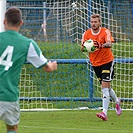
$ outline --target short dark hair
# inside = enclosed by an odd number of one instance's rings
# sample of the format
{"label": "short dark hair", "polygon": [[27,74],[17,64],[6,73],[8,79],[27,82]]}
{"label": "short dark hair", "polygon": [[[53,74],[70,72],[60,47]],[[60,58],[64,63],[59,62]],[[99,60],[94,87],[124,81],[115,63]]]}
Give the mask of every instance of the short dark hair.
{"label": "short dark hair", "polygon": [[100,23],[101,22],[101,18],[100,14],[93,14],[92,13],[91,18],[99,18]]}
{"label": "short dark hair", "polygon": [[19,8],[18,10],[18,8],[14,6],[15,7],[12,7],[8,8],[5,14],[5,19],[6,19],[8,24],[12,26],[19,26],[21,21],[22,21],[22,12],[21,12]]}

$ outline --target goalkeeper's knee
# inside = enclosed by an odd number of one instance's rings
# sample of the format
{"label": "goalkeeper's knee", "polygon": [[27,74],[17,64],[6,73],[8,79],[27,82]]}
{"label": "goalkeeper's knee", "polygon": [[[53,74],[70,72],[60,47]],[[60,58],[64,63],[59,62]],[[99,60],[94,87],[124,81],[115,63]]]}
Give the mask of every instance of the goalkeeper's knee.
{"label": "goalkeeper's knee", "polygon": [[109,93],[109,89],[107,88],[103,88],[102,90],[103,94],[103,98],[105,98],[109,100],[109,96],[110,98]]}

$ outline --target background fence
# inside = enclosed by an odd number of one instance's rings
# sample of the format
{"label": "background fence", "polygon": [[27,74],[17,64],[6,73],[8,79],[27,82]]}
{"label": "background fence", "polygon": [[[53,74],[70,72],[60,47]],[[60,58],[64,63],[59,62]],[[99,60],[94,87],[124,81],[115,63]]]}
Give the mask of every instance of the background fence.
{"label": "background fence", "polygon": [[[116,78],[113,80],[112,85],[117,94],[122,100],[122,109],[133,109],[133,52],[132,33],[133,23],[132,1],[106,0],[63,0],[31,0],[27,1],[13,0],[7,0],[7,8],[11,6],[18,6],[22,10],[23,16],[24,24],[20,31],[22,34],[32,38],[36,41],[42,50],[44,55],[48,58],[53,60],[57,60],[59,64],[58,71],[50,74],[45,73],[41,70],[37,70],[29,64],[25,64],[22,70],[20,84],[20,91],[21,109],[36,109],[40,108],[45,109],[53,109],[57,108],[60,109],[85,107],[90,108],[97,108],[101,106],[101,91],[100,86],[93,71],[88,59],[87,60],[88,55],[81,52],[80,47],[80,43],[81,37],[84,31],[89,28],[89,18],[92,13],[99,13],[102,17],[102,26],[109,28],[115,40],[112,50],[114,54],[116,63],[115,67],[116,71]],[[114,107],[112,102],[110,108]]]}

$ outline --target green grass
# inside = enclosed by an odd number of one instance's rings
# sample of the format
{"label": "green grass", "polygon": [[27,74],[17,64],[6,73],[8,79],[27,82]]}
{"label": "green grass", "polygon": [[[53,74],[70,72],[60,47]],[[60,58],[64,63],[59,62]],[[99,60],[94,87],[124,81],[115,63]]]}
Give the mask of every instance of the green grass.
{"label": "green grass", "polygon": [[[108,117],[109,117],[108,121],[102,121],[101,119],[97,118],[95,114],[98,112],[101,112],[98,110],[74,110],[70,111],[56,111],[36,112],[21,112],[21,118],[19,126],[19,133],[132,133],[133,131],[133,112],[131,111],[123,111],[122,115],[119,118],[116,114],[114,110],[109,110],[108,113]],[[5,131],[5,126],[0,120],[0,133],[4,133]]]}
{"label": "green grass", "polygon": [[[89,96],[89,91],[90,71],[88,71],[87,66],[86,64],[58,64],[58,70],[51,73],[45,73],[42,69],[38,69],[34,68],[31,64],[27,64],[23,66],[26,68],[27,77],[25,78],[25,75],[21,76],[21,78],[23,82],[21,80],[22,89],[21,87],[21,92],[25,92],[27,91],[32,93],[28,94],[30,93],[21,93],[20,96],[23,97],[40,97],[40,93],[34,93],[34,92],[30,86],[35,86],[34,90],[40,92],[42,97],[70,97],[74,98],[77,97],[81,97],[85,98]],[[81,52],[79,45],[78,45],[74,43],[62,42],[56,43],[58,42],[38,42],[39,46],[42,50],[44,55],[49,59],[86,59],[85,55]],[[132,88],[133,84],[132,79],[132,64],[126,64],[117,63],[115,66],[115,75],[116,77],[112,82],[113,89],[116,91],[117,89],[117,96],[123,98],[132,98]],[[52,101],[54,108],[74,108],[84,106],[90,107],[94,108],[99,107],[99,103],[97,104],[92,103],[90,104],[87,102],[75,102],[71,100],[71,101],[67,102],[62,101],[54,102]],[[128,57],[127,54],[128,53],[123,50],[126,49],[126,51],[129,47],[129,45],[123,42],[119,43],[121,44],[114,44],[113,46],[114,54],[117,55],[121,54],[121,57]],[[94,76],[96,80],[94,80],[94,90],[93,88],[94,97],[98,97],[102,96],[98,93],[102,91],[101,90],[100,85],[97,79],[95,73]],[[32,105],[30,100],[29,102],[28,100],[28,105]],[[123,107],[126,108],[127,104],[126,102]],[[27,89],[25,89],[25,85],[26,86],[30,87]],[[117,52],[118,47],[121,52]],[[130,108],[132,108],[132,104],[129,104]],[[26,71],[22,71],[23,74]],[[25,79],[26,79],[30,79],[26,81]],[[130,47],[132,47],[132,43],[131,45]],[[89,64],[88,67],[89,69]]]}

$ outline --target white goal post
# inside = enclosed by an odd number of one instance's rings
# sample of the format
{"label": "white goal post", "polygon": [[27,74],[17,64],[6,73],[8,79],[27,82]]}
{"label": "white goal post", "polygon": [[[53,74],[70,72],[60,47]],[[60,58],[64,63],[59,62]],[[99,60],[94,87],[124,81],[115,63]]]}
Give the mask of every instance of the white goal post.
{"label": "white goal post", "polygon": [[6,12],[6,0],[0,0],[0,32],[4,31],[4,25],[3,25],[5,10]]}

